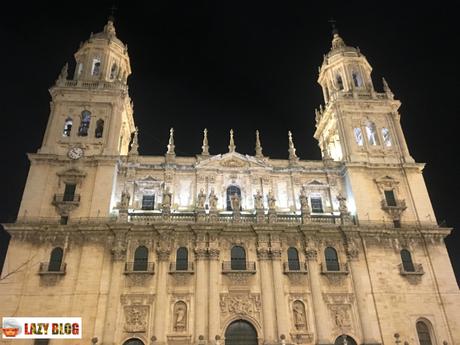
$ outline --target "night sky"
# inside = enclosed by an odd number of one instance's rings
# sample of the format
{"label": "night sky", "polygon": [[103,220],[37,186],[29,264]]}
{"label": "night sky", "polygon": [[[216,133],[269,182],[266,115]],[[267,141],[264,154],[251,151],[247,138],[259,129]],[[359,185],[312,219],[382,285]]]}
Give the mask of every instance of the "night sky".
{"label": "night sky", "polygon": [[[417,162],[427,162],[424,175],[438,221],[457,229],[460,225],[459,195],[458,130],[456,119],[459,115],[458,74],[458,29],[453,6],[438,0],[425,7],[418,2],[416,7],[402,7],[401,2],[359,2],[342,1],[321,6],[307,1],[183,1],[117,2],[116,21],[117,36],[128,45],[133,73],[128,80],[130,95],[134,103],[134,118],[139,131],[140,154],[164,155],[170,126],[175,128],[176,154],[192,156],[200,152],[203,128],[208,128],[211,154],[227,153],[229,128],[234,128],[238,153],[254,154],[255,129],[260,130],[264,154],[273,158],[288,158],[287,130],[292,130],[298,155],[301,159],[320,160],[320,151],[313,137],[315,126],[314,109],[323,103],[321,88],[317,83],[318,69],[331,44],[330,17],[335,19],[342,37],[348,45],[359,46],[373,68],[374,85],[377,91],[382,91],[381,77],[385,77],[397,99],[401,100],[402,125],[412,155]],[[80,42],[88,39],[91,32],[101,32],[113,2],[98,1],[67,3],[34,2],[30,4],[17,1],[2,8],[0,24],[1,100],[0,104],[2,153],[0,222],[15,221],[28,170],[27,152],[36,152],[41,144],[49,113],[49,89],[66,62],[70,63],[69,75],[73,76],[74,56]],[[460,234],[456,231],[445,240],[460,282]],[[4,232],[0,237],[0,263],[5,251],[7,237]]]}

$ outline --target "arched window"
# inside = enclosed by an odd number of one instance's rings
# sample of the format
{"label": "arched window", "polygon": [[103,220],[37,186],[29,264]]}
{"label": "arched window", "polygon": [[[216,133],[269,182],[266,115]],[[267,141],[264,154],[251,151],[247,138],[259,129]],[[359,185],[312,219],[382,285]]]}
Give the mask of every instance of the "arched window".
{"label": "arched window", "polygon": [[290,271],[298,271],[300,270],[300,266],[298,252],[296,248],[292,247],[290,247],[287,252],[288,256],[288,267]]}
{"label": "arched window", "polygon": [[390,136],[390,132],[388,128],[382,128],[381,133],[382,131],[382,135],[384,146],[388,147],[392,146],[391,138]]}
{"label": "arched window", "polygon": [[336,79],[337,85],[339,90],[343,90],[344,88],[342,77],[338,74],[336,77]]}
{"label": "arched window", "polygon": [[345,334],[341,335],[335,340],[334,345],[357,345],[356,341],[351,337]]}
{"label": "arched window", "polygon": [[234,270],[246,270],[246,257],[245,250],[243,247],[239,246],[233,246],[231,250],[231,269]]}
{"label": "arched window", "polygon": [[63,135],[64,137],[68,137],[70,136],[73,123],[73,122],[71,117],[67,117],[64,124]]}
{"label": "arched window", "polygon": [[134,338],[132,338],[125,341],[123,345],[144,345],[144,344],[140,339]]}
{"label": "arched window", "polygon": [[412,259],[411,254],[408,250],[404,249],[400,251],[400,254],[404,271],[407,272],[415,272],[415,268]]}
{"label": "arched window", "polygon": [[98,58],[94,58],[93,61],[91,74],[94,76],[98,76],[100,73],[101,64],[101,60]]}
{"label": "arched window", "polygon": [[366,126],[366,130],[368,141],[370,145],[378,145],[378,141],[376,129],[375,124],[372,122],[368,122]]}
{"label": "arched window", "polygon": [[352,75],[353,82],[355,87],[362,87],[363,84],[362,81],[361,75],[357,72],[353,72]]}
{"label": "arched window", "polygon": [[416,326],[417,333],[420,345],[432,345],[432,343],[429,326],[428,326],[426,322],[422,321],[417,321]]}
{"label": "arched window", "polygon": [[327,271],[338,271],[340,270],[339,265],[337,253],[335,249],[331,247],[327,247],[325,250],[325,254],[326,266]]}
{"label": "arched window", "polygon": [[232,185],[227,188],[226,197],[226,207],[227,211],[232,211],[232,207],[231,198],[233,194],[236,194],[239,198],[241,201],[241,190],[238,186]]}
{"label": "arched window", "polygon": [[84,110],[81,114],[81,123],[78,131],[78,135],[81,136],[87,136],[88,134],[88,130],[90,125],[91,117],[91,112],[87,111],[89,110]]}
{"label": "arched window", "polygon": [[136,250],[134,256],[133,272],[134,271],[147,271],[148,261],[148,249],[144,246],[138,246]]}
{"label": "arched window", "polygon": [[363,146],[364,142],[363,141],[362,131],[361,128],[357,127],[355,128],[354,129],[354,134],[356,142],[359,146]]}
{"label": "arched window", "polygon": [[51,251],[49,264],[48,267],[48,271],[53,272],[57,272],[61,271],[62,262],[63,256],[63,249],[59,247],[56,247]]}
{"label": "arched window", "polygon": [[104,120],[100,119],[96,121],[95,137],[98,138],[102,138],[104,127]]}
{"label": "arched window", "polygon": [[188,270],[188,249],[185,247],[181,247],[177,249],[176,256],[176,270]]}
{"label": "arched window", "polygon": [[110,75],[110,79],[115,79],[115,78],[117,75],[118,68],[116,64],[114,63],[111,68]]}

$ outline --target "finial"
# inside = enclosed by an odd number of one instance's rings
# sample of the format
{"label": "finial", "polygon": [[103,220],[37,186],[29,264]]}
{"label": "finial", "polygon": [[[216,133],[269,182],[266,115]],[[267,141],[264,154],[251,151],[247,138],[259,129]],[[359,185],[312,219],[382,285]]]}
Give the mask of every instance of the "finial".
{"label": "finial", "polygon": [[137,155],[139,154],[138,149],[139,148],[138,141],[138,128],[136,125],[135,129],[132,142],[130,151],[129,152],[130,155]]}
{"label": "finial", "polygon": [[332,32],[333,36],[337,34],[338,36],[338,30],[336,26],[336,21],[332,18],[329,20],[327,21],[331,24]]}
{"label": "finial", "polygon": [[230,132],[230,142],[228,148],[229,148],[229,152],[235,152],[236,146],[235,146],[233,134],[234,134],[233,129],[231,129]]}
{"label": "finial", "polygon": [[60,79],[58,80],[66,80],[68,75],[68,63],[65,63],[65,64],[61,70],[61,71],[58,78]]}
{"label": "finial", "polygon": [[207,129],[205,128],[203,132],[203,138],[202,153],[200,154],[205,155],[209,155],[209,148],[207,134]]}
{"label": "finial", "polygon": [[383,88],[384,92],[389,96],[389,98],[393,99],[394,95],[389,86],[386,80],[382,76]]}
{"label": "finial", "polygon": [[256,132],[256,137],[255,156],[258,158],[263,158],[262,148],[259,135],[259,131],[257,129]]}
{"label": "finial", "polygon": [[115,20],[115,13],[118,8],[117,7],[115,4],[111,4],[113,5],[110,8],[110,14],[108,18],[108,21],[114,22]]}
{"label": "finial", "polygon": [[169,141],[167,147],[167,154],[170,155],[175,155],[174,135],[174,129],[172,128],[171,127],[170,132]]}
{"label": "finial", "polygon": [[298,160],[298,157],[296,155],[296,151],[293,140],[291,131],[288,131],[289,145],[289,160],[293,161]]}

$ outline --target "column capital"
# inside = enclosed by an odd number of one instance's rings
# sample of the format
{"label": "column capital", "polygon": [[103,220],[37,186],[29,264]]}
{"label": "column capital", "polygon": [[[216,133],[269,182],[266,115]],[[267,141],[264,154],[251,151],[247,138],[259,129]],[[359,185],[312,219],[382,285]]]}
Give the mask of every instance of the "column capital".
{"label": "column capital", "polygon": [[281,260],[281,249],[271,249],[271,256],[273,260]]}
{"label": "column capital", "polygon": [[201,248],[195,248],[195,250],[194,251],[196,260],[204,260],[208,258],[208,249],[204,247],[199,247]]}
{"label": "column capital", "polygon": [[157,248],[156,253],[157,251],[157,256],[159,261],[169,261],[170,254],[171,252],[170,248]]}
{"label": "column capital", "polygon": [[220,250],[216,248],[209,248],[208,251],[208,256],[210,260],[219,260]]}
{"label": "column capital", "polygon": [[269,260],[270,258],[270,252],[268,247],[258,247],[257,250],[257,256],[259,260]]}
{"label": "column capital", "polygon": [[314,248],[309,248],[305,250],[305,254],[308,261],[315,261],[317,259],[318,251]]}

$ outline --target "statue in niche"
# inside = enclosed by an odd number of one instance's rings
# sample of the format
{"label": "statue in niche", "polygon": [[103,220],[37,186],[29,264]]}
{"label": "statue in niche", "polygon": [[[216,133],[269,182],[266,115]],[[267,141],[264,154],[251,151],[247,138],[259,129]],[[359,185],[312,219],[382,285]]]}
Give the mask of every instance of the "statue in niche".
{"label": "statue in niche", "polygon": [[345,215],[349,213],[348,210],[346,203],[346,198],[340,194],[337,195],[337,199],[339,202],[339,209],[340,213]]}
{"label": "statue in niche", "polygon": [[125,189],[124,189],[121,194],[121,199],[119,207],[121,209],[127,209],[129,205],[130,197],[130,196],[129,192]]}
{"label": "statue in niche", "polygon": [[276,198],[274,196],[272,191],[270,190],[267,196],[268,202],[269,210],[275,210],[276,208]]}
{"label": "statue in niche", "polygon": [[233,211],[240,211],[240,200],[239,196],[235,193],[233,193],[231,197],[231,204]]}
{"label": "statue in niche", "polygon": [[61,70],[61,71],[58,78],[60,79],[58,80],[66,80],[68,76],[68,63],[66,63]]}
{"label": "statue in niche", "polygon": [[263,203],[263,197],[259,190],[256,194],[255,196],[254,194],[255,209],[258,210],[262,210],[264,208]]}
{"label": "statue in niche", "polygon": [[180,301],[175,304],[174,309],[174,331],[178,332],[182,332],[186,331],[187,313],[187,307],[185,303],[181,301]]}
{"label": "statue in niche", "polygon": [[293,312],[295,328],[298,330],[305,330],[306,326],[306,320],[304,304],[300,301],[295,301],[293,305]]}
{"label": "statue in niche", "polygon": [[300,194],[300,198],[299,196],[301,206],[301,210],[304,211],[309,211],[308,199],[306,191],[304,187],[302,187]]}
{"label": "statue in niche", "polygon": [[170,209],[171,205],[171,197],[172,195],[170,191],[169,192],[169,187],[166,187],[163,192],[163,200],[162,205],[163,209]]}
{"label": "statue in niche", "polygon": [[211,191],[209,197],[210,210],[213,211],[215,211],[217,208],[217,203],[218,199],[216,195],[215,196],[214,188],[211,188]]}
{"label": "statue in niche", "polygon": [[204,209],[205,204],[206,196],[203,190],[204,189],[200,189],[200,191],[198,195],[197,202],[197,208],[202,209]]}

